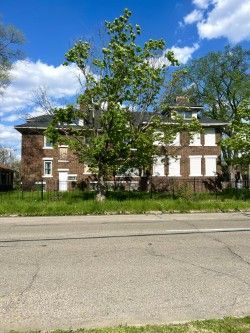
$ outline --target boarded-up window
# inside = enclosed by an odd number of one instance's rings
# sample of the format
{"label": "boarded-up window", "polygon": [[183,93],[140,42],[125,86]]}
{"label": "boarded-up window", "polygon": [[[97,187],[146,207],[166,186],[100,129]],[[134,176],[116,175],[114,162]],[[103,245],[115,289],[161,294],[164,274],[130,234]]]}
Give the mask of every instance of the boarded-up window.
{"label": "boarded-up window", "polygon": [[176,133],[176,135],[174,139],[171,144],[173,146],[179,146],[180,144],[180,133],[178,133],[180,132]]}
{"label": "boarded-up window", "polygon": [[216,176],[217,168],[216,169],[217,163],[216,164],[217,159],[217,156],[205,156],[205,175],[208,176]]}
{"label": "boarded-up window", "polygon": [[189,156],[190,162],[190,176],[201,176],[201,160],[202,156],[198,156],[197,155],[193,156]]}
{"label": "boarded-up window", "polygon": [[159,156],[155,157],[155,160],[153,166],[153,176],[164,176],[165,174],[165,166],[164,162],[165,156]]}
{"label": "boarded-up window", "polygon": [[169,166],[169,170],[168,175],[171,176],[180,176],[180,158],[182,157],[178,156],[175,156],[177,157],[169,157],[168,162]]}
{"label": "boarded-up window", "polygon": [[192,133],[190,140],[190,146],[201,146],[201,137],[200,133]]}
{"label": "boarded-up window", "polygon": [[207,146],[216,146],[216,139],[215,128],[209,128],[205,129],[205,141],[204,145]]}
{"label": "boarded-up window", "polygon": [[62,160],[67,160],[68,150],[68,148],[66,147],[60,147],[59,150],[59,159]]}

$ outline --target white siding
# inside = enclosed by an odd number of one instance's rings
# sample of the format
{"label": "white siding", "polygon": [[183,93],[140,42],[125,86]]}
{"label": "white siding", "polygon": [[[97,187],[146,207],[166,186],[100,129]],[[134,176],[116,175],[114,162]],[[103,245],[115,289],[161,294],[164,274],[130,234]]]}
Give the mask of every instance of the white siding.
{"label": "white siding", "polygon": [[216,168],[217,162],[217,157],[216,155],[214,156],[204,156],[205,158],[205,175],[208,176],[216,176],[216,170],[217,172]]}
{"label": "white siding", "polygon": [[216,146],[216,139],[215,128],[208,128],[206,129],[205,130],[205,135],[204,133],[205,138],[205,142],[204,145],[207,146]]}
{"label": "white siding", "polygon": [[169,157],[169,169],[168,176],[172,176],[177,177],[175,176],[180,176],[180,160],[181,156],[176,156],[178,157]]}
{"label": "white siding", "polygon": [[201,160],[202,156],[198,156],[197,155],[193,156],[189,156],[190,162],[190,176],[201,176]]}
{"label": "white siding", "polygon": [[155,159],[153,166],[153,176],[164,176],[165,174],[165,166],[164,162],[165,156],[157,156]]}
{"label": "white siding", "polygon": [[190,138],[190,146],[201,146],[201,137],[200,133],[193,133],[192,138]]}

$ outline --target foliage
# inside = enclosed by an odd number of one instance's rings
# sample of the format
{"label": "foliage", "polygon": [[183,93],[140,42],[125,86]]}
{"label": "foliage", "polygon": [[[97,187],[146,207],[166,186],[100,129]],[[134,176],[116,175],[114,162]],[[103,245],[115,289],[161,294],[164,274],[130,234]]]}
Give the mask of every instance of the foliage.
{"label": "foliage", "polygon": [[[102,195],[104,191],[104,183],[107,178],[130,168],[140,168],[140,174],[150,169],[157,151],[154,142],[158,139],[159,131],[164,132],[164,141],[168,143],[173,140],[175,134],[181,126],[170,126],[163,123],[161,115],[156,112],[158,104],[159,94],[165,78],[166,66],[156,66],[154,60],[164,53],[165,45],[164,40],[149,40],[141,46],[135,42],[142,31],[139,25],[133,26],[129,21],[131,12],[126,8],[123,15],[110,22],[105,22],[108,42],[102,49],[99,57],[93,57],[91,44],[83,40],[78,42],[65,54],[66,60],[65,65],[72,63],[78,66],[84,77],[84,90],[77,99],[78,108],[70,105],[66,108],[54,109],[54,119],[46,134],[56,141],[67,140],[69,145],[78,155],[81,161],[87,163],[92,170],[97,173],[99,190]],[[172,52],[168,52],[164,55],[174,66],[177,62]],[[78,118],[83,120],[81,127],[77,122]],[[181,124],[176,118],[176,125]],[[58,130],[58,123],[61,124]]]}
{"label": "foliage", "polygon": [[240,105],[237,111],[237,117],[232,122],[230,126],[231,133],[232,133],[230,137],[224,139],[222,145],[232,151],[238,152],[236,153],[232,162],[232,163],[236,165],[246,166],[250,166],[250,106],[248,101],[243,101]]}
{"label": "foliage", "polygon": [[20,161],[15,154],[15,152],[13,149],[0,146],[0,164],[2,164],[11,169],[14,170],[14,177],[13,181],[14,185],[14,188],[18,188],[20,184]]}
{"label": "foliage", "polygon": [[[227,46],[222,52],[211,52],[202,58],[191,61],[188,65],[175,72],[168,84],[168,88],[163,101],[163,105],[168,105],[172,103],[176,96],[181,95],[185,95],[189,98],[191,102],[205,107],[204,115],[210,118],[221,120],[229,123],[237,121],[241,118],[240,111],[240,105],[244,99],[249,98],[250,87],[249,85],[250,81],[248,69],[249,69],[249,56],[250,52],[245,50],[240,46],[231,47]],[[228,145],[223,147],[223,151],[224,159],[230,164],[233,158],[237,156],[237,151]],[[233,127],[229,126],[223,129],[223,134],[230,138],[233,133]]]}
{"label": "foliage", "polygon": [[[193,321],[179,324],[157,325],[135,326],[121,325],[117,327],[97,328],[86,329],[86,328],[75,330],[57,330],[50,333],[199,333],[249,333],[250,323],[250,316],[241,318],[229,317],[222,319],[216,319]],[[29,332],[22,332],[25,333],[39,333],[39,331],[31,331]],[[10,331],[13,333],[21,333],[16,331]]]}
{"label": "foliage", "polygon": [[12,25],[4,25],[0,20],[0,93],[2,93],[4,88],[9,84],[10,80],[10,76],[9,71],[10,71],[12,62],[21,56],[21,53],[18,47],[20,45],[24,42],[24,38],[23,34]]}

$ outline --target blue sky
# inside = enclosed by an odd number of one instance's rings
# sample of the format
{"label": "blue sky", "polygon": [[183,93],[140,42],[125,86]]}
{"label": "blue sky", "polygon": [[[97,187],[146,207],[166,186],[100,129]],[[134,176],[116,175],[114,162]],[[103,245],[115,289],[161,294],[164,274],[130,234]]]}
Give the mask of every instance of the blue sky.
{"label": "blue sky", "polygon": [[129,8],[133,13],[132,22],[140,24],[143,32],[141,40],[164,38],[168,48],[172,49],[181,63],[185,64],[191,59],[200,57],[211,51],[222,50],[225,45],[238,43],[249,49],[250,29],[250,0],[121,0],[1,0],[0,11],[4,24],[13,24],[23,32],[26,38],[26,42],[23,47],[26,59],[15,62],[12,73],[13,80],[0,101],[0,145],[14,147],[19,149],[20,137],[12,127],[16,124],[21,123],[27,114],[35,115],[42,111],[34,101],[34,92],[43,87],[57,104],[62,104],[68,99],[74,97],[79,89],[75,69],[60,66],[64,60],[64,54],[70,47],[74,41],[80,38],[94,39],[106,20],[111,20],[120,15],[124,8]]}

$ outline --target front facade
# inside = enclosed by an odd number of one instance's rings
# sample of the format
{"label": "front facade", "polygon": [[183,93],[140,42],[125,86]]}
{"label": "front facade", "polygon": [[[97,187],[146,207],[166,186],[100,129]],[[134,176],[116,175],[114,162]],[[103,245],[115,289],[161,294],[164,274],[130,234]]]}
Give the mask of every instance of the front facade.
{"label": "front facade", "polygon": [[[51,119],[48,115],[41,116],[29,119],[25,124],[16,126],[17,130],[22,133],[22,183],[24,188],[30,188],[35,184],[43,184],[46,190],[55,190],[66,191],[71,189],[80,184],[95,184],[95,177],[90,172],[87,166],[78,162],[77,158],[68,147],[63,145],[54,147],[44,134],[44,133]],[[187,132],[178,133],[173,143],[164,150],[164,154],[156,157],[155,162],[151,171],[152,179],[155,189],[163,189],[165,181],[176,180],[181,181],[195,179],[202,181],[216,177],[219,169],[221,151],[219,146],[219,142],[221,137],[221,127],[227,124],[209,119],[200,119],[203,130],[200,134],[196,133],[191,137]],[[189,119],[193,117],[197,118],[198,113],[201,107],[185,107],[185,113],[183,116]],[[133,176],[136,183],[136,171]],[[156,141],[156,145],[161,144]]]}

